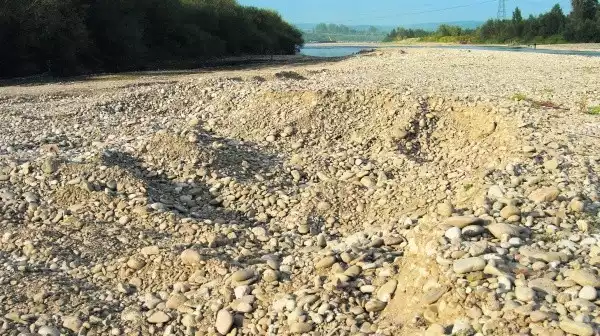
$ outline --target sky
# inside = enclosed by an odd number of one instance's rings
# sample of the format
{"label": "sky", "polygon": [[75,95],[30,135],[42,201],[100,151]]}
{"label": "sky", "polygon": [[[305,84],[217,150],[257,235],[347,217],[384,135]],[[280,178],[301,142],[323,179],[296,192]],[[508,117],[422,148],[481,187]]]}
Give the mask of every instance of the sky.
{"label": "sky", "polygon": [[[239,4],[273,9],[279,12],[286,21],[293,23],[318,23],[322,22],[351,25],[364,25],[399,26],[405,24],[464,21],[484,21],[497,15],[499,0],[238,0]],[[517,5],[522,11],[525,17],[531,14],[537,15],[552,8],[554,4],[559,3],[566,14],[570,11],[570,0],[506,0],[506,10],[508,18]]]}

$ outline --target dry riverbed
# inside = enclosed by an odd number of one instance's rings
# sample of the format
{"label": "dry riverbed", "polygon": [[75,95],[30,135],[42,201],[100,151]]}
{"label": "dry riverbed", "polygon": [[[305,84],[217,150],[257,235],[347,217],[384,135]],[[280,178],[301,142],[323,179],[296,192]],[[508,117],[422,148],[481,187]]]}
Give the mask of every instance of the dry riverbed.
{"label": "dry riverbed", "polygon": [[600,322],[600,213],[600,115],[587,113],[600,103],[600,58],[460,50],[411,49],[377,51],[340,61],[226,71],[0,88],[0,335],[396,335],[599,335]]}

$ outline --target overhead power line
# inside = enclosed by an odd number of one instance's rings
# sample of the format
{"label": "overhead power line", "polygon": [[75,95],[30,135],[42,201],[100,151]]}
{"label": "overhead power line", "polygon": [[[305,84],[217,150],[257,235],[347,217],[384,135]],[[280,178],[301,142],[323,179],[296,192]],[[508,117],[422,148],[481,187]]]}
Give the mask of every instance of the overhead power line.
{"label": "overhead power line", "polygon": [[[377,16],[371,18],[373,19],[380,19],[397,17],[411,15],[425,14],[428,13],[439,12],[456,9],[463,8],[485,4],[495,2],[499,0],[487,0],[468,4],[452,6],[448,7],[418,11],[399,13],[382,16]],[[352,20],[345,20],[348,22],[357,21],[357,19]]]}

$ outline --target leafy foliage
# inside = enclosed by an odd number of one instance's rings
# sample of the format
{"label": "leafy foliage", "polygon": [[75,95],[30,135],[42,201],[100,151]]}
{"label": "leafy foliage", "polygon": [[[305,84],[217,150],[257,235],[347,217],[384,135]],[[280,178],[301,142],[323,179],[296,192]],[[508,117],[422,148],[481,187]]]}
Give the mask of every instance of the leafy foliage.
{"label": "leafy foliage", "polygon": [[386,41],[400,40],[412,37],[419,37],[422,41],[456,42],[503,43],[529,43],[600,42],[600,6],[597,0],[572,0],[572,11],[569,15],[565,15],[560,5],[556,4],[549,12],[537,16],[530,16],[524,19],[518,6],[514,11],[511,20],[500,20],[490,19],[475,30],[463,30],[459,27],[441,25],[436,32],[420,32],[419,36],[407,36],[406,29],[400,28],[394,30],[386,37]]}
{"label": "leafy foliage", "polygon": [[46,73],[54,75],[67,75],[103,71],[117,71],[147,69],[182,63],[192,60],[198,61],[210,57],[230,55],[265,54],[292,54],[303,42],[301,32],[284,21],[276,12],[238,5],[235,0],[1,0],[0,5],[0,45],[4,46],[0,57],[0,77],[22,76]]}

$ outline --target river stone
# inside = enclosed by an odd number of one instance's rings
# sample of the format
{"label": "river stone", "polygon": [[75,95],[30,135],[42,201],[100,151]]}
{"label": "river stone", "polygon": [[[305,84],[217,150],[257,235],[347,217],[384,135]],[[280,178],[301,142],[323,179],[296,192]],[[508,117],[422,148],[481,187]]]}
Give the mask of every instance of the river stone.
{"label": "river stone", "polygon": [[160,251],[158,246],[154,245],[152,246],[148,246],[144,247],[140,250],[140,254],[144,255],[145,256],[155,255],[159,254]]}
{"label": "river stone", "polygon": [[451,227],[445,232],[444,236],[447,238],[451,241],[458,240],[461,238],[462,234],[461,229],[457,227]]}
{"label": "river stone", "polygon": [[127,262],[127,266],[132,269],[137,270],[139,270],[145,266],[146,262],[140,258],[135,256],[130,258],[129,259]]}
{"label": "river stone", "polygon": [[515,296],[519,301],[528,302],[533,301],[535,297],[535,293],[532,288],[526,287],[522,287],[520,286],[515,288]]}
{"label": "river stone", "polygon": [[536,310],[538,311],[532,311],[529,316],[532,322],[535,323],[544,321],[550,319],[551,315],[547,312]]}
{"label": "river stone", "polygon": [[528,287],[534,290],[539,291],[545,294],[549,294],[554,296],[558,294],[558,289],[553,280],[546,278],[537,278],[535,279],[531,279],[528,283]]}
{"label": "river stone", "polygon": [[453,269],[455,273],[462,274],[471,272],[480,271],[484,269],[486,265],[486,263],[484,259],[480,257],[470,257],[472,258],[459,259],[453,262]]}
{"label": "river stone", "polygon": [[397,280],[391,280],[387,282],[382,286],[381,286],[377,292],[377,299],[378,299],[383,302],[389,302],[393,295],[396,289],[398,283]]}
{"label": "river stone", "polygon": [[232,274],[232,280],[236,282],[242,282],[247,280],[253,277],[254,276],[254,272],[251,270],[246,270],[239,270]]}
{"label": "river stone", "polygon": [[83,324],[81,320],[76,317],[72,316],[68,316],[63,319],[63,327],[77,333],[81,328]]}
{"label": "river stone", "polygon": [[165,304],[165,307],[169,309],[176,309],[182,305],[187,301],[187,299],[184,295],[180,294],[174,294],[169,297]]}
{"label": "river stone", "polygon": [[224,335],[228,334],[231,329],[233,325],[233,318],[232,314],[228,311],[224,309],[221,309],[217,314],[216,318],[215,327],[218,333],[222,335]]}
{"label": "river stone", "polygon": [[488,231],[495,237],[498,239],[502,239],[506,236],[510,238],[510,237],[519,235],[521,230],[518,226],[512,224],[500,223],[495,223],[487,226]]}
{"label": "river stone", "polygon": [[569,208],[572,212],[579,213],[583,211],[585,207],[585,205],[582,201],[575,199],[573,199],[569,204]]}
{"label": "river stone", "polygon": [[201,256],[199,252],[193,249],[186,249],[181,253],[180,258],[183,265],[198,265],[201,261]]}
{"label": "river stone", "polygon": [[164,312],[159,310],[159,311],[154,312],[153,314],[148,317],[147,321],[150,323],[155,324],[164,323],[170,320],[170,317]]}
{"label": "river stone", "polygon": [[551,159],[545,162],[544,163],[544,167],[549,170],[556,170],[559,166],[559,161],[555,158],[553,159]]}
{"label": "river stone", "polygon": [[553,186],[551,187],[546,187],[534,190],[529,196],[529,199],[534,202],[537,203],[551,202],[557,199],[560,193],[559,189]]}
{"label": "river stone", "polygon": [[451,203],[449,202],[442,202],[437,205],[437,213],[442,216],[445,217],[450,217],[454,211],[454,209]]}
{"label": "river stone", "polygon": [[520,216],[521,212],[519,208],[513,205],[508,205],[504,207],[500,212],[501,217],[505,219],[508,219],[513,216]]}
{"label": "river stone", "polygon": [[475,237],[480,235],[484,233],[486,229],[482,226],[478,225],[471,225],[464,227],[462,230],[462,235],[466,237]]}
{"label": "river stone", "polygon": [[336,260],[334,256],[326,256],[318,261],[315,265],[315,268],[318,269],[328,268],[332,266],[335,262]]}
{"label": "river stone", "polygon": [[564,253],[560,252],[554,252],[550,251],[550,252],[543,251],[539,249],[528,246],[524,246],[519,249],[519,253],[524,256],[535,259],[539,259],[549,263],[550,262],[564,262],[568,260],[568,256]]}
{"label": "river stone", "polygon": [[60,336],[60,332],[57,328],[49,326],[43,326],[39,328],[37,332],[40,336]]}
{"label": "river stone", "polygon": [[372,188],[375,187],[376,184],[370,177],[366,176],[360,180],[360,183],[364,186],[368,188]]}
{"label": "river stone", "polygon": [[448,287],[444,286],[440,286],[442,287],[437,287],[429,289],[424,295],[423,298],[423,302],[426,304],[432,304],[436,302],[448,291]]}
{"label": "river stone", "polygon": [[600,277],[594,273],[590,271],[584,270],[568,270],[564,272],[568,278],[576,282],[578,285],[583,286],[600,287]]}
{"label": "river stone", "polygon": [[483,223],[483,222],[480,218],[476,217],[466,216],[455,216],[446,219],[445,224],[449,226],[454,226],[462,229],[463,228],[470,225],[479,225]]}
{"label": "river stone", "polygon": [[302,322],[295,322],[290,325],[290,332],[293,334],[303,334],[312,331],[313,327],[314,326],[310,323]]}
{"label": "river stone", "polygon": [[501,187],[497,185],[492,185],[488,190],[487,195],[490,199],[494,200],[504,198],[504,193]]}
{"label": "river stone", "polygon": [[370,299],[365,305],[365,310],[368,312],[377,312],[381,311],[385,308],[387,304],[377,299]]}
{"label": "river stone", "polygon": [[569,319],[565,319],[560,321],[559,325],[560,329],[567,333],[579,336],[594,336],[594,331],[591,325],[581,322],[577,322]]}
{"label": "river stone", "polygon": [[578,297],[579,295],[579,298],[587,300],[592,301],[596,300],[597,296],[597,291],[594,287],[590,286],[583,286],[579,292]]}

